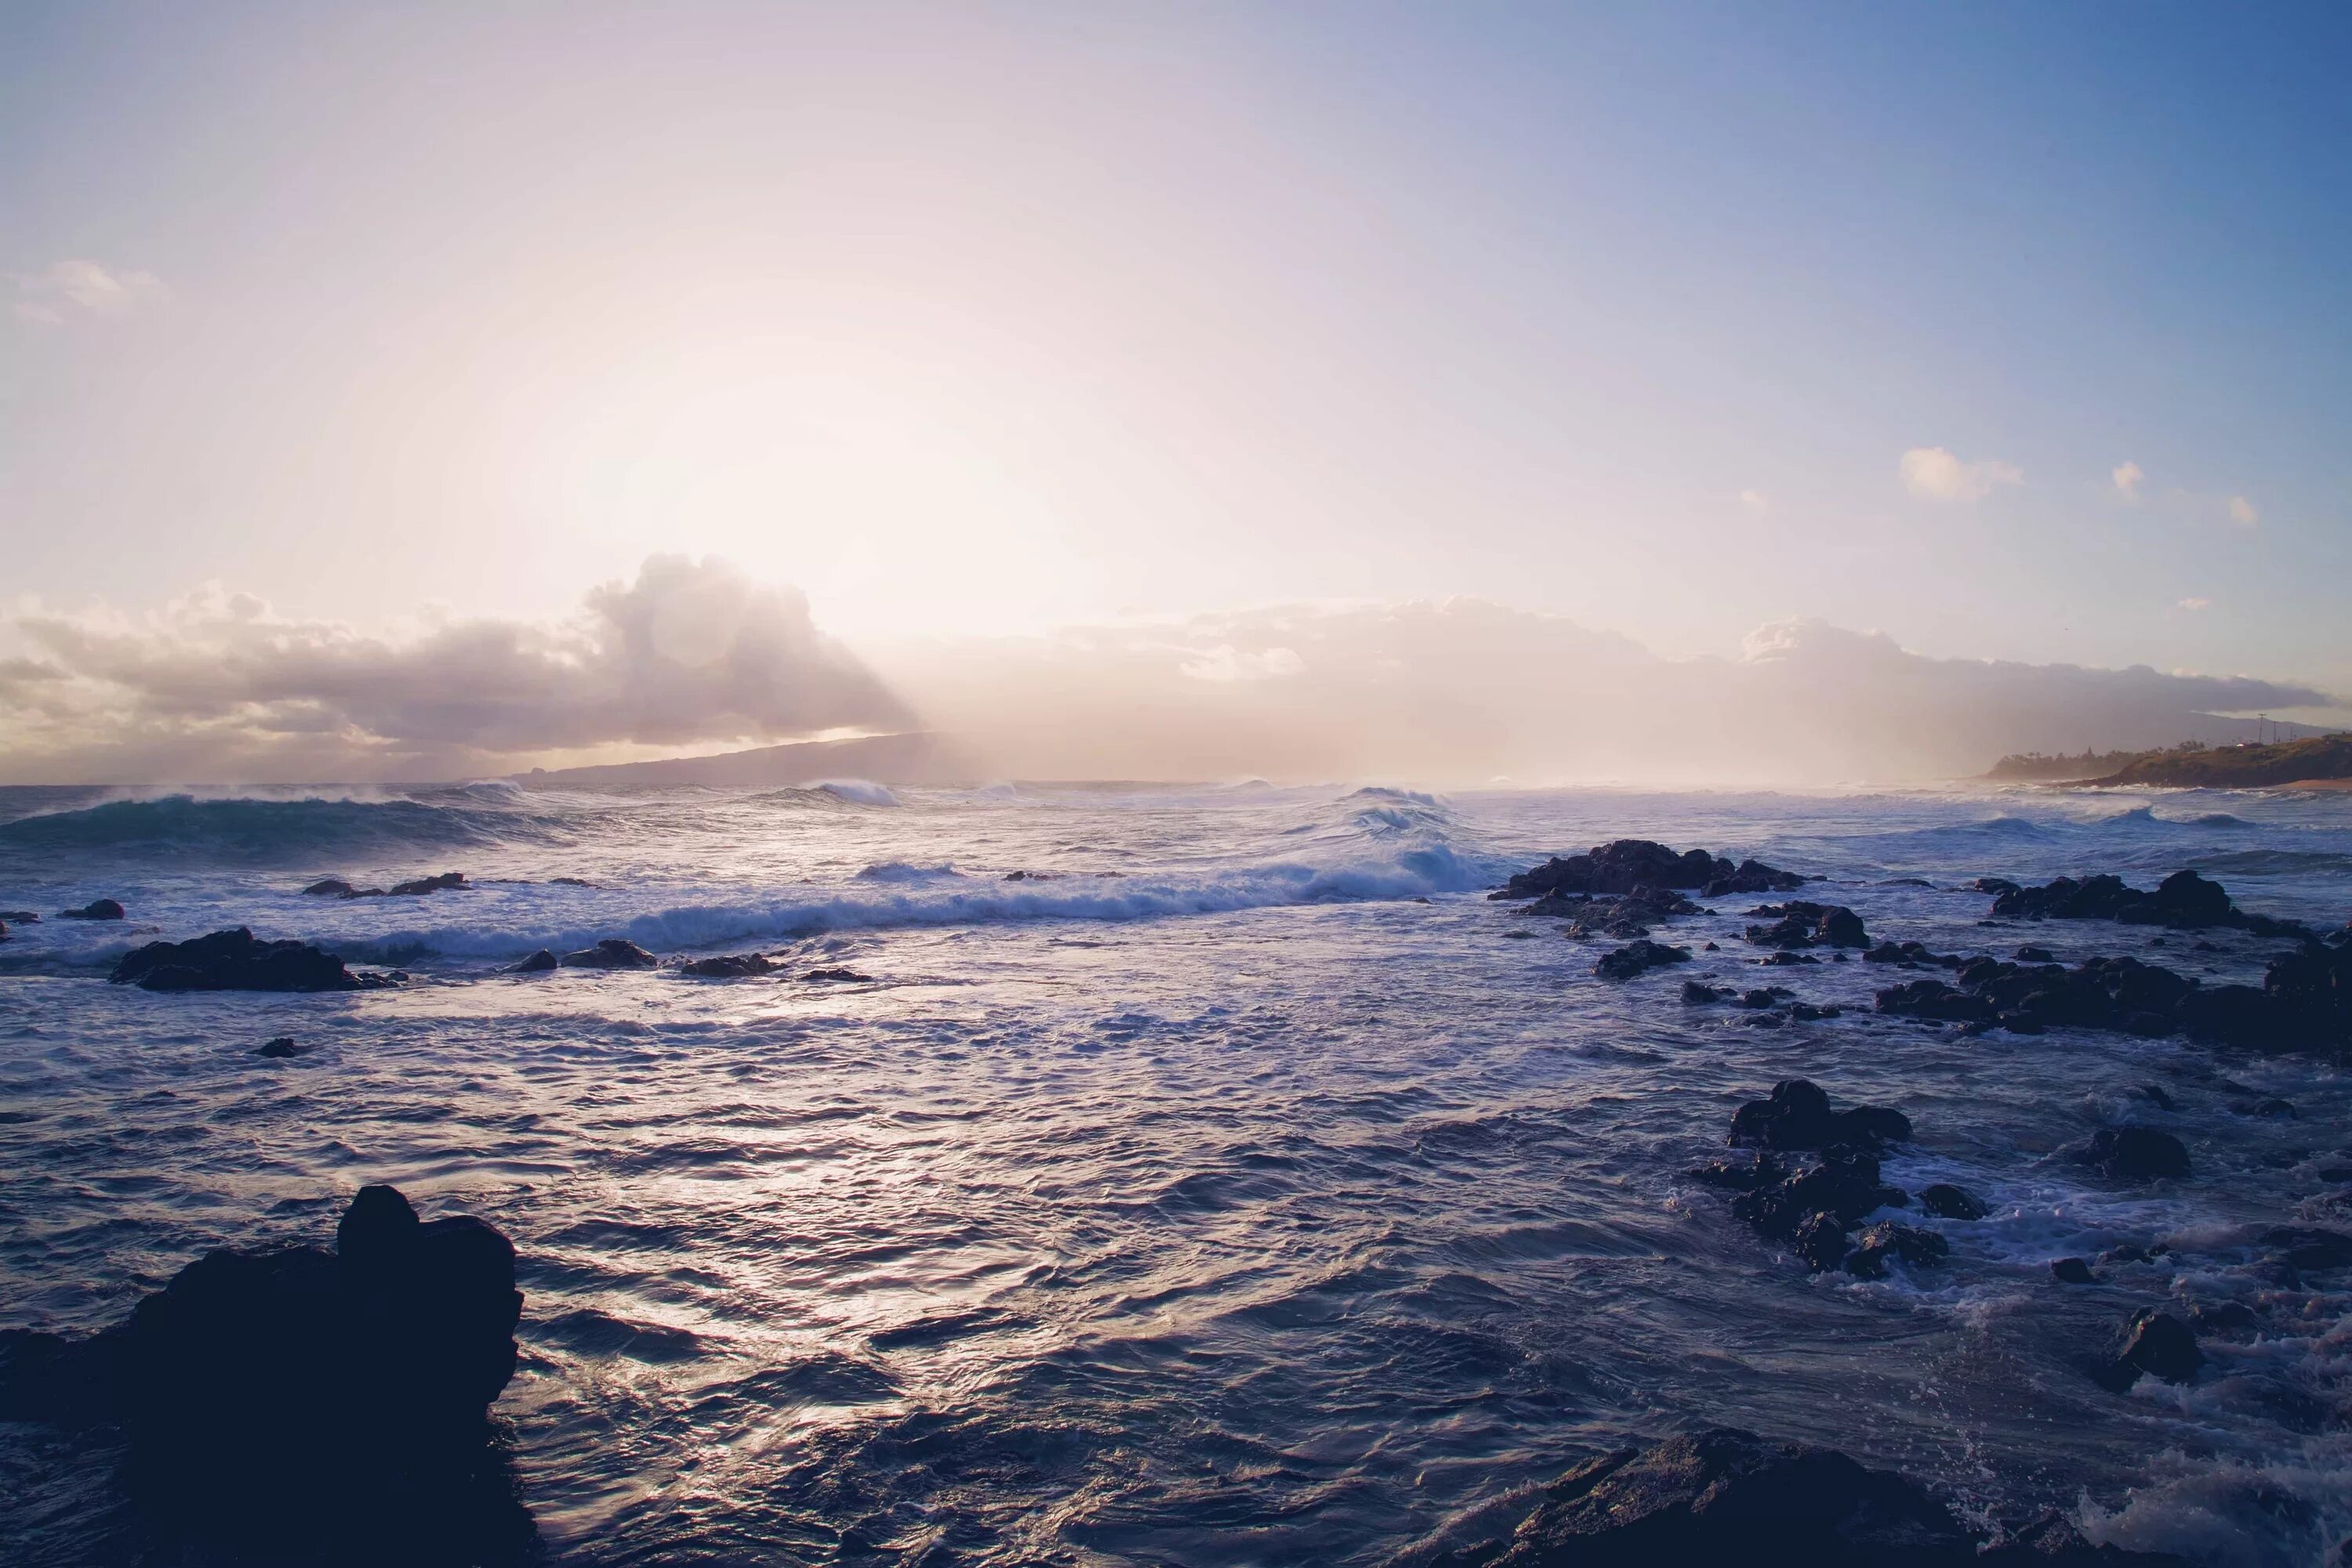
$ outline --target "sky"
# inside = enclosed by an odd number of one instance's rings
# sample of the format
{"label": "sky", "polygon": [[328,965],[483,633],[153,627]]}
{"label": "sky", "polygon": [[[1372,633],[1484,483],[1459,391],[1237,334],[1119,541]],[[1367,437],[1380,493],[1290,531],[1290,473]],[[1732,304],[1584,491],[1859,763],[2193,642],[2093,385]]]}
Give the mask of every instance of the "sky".
{"label": "sky", "polygon": [[[983,686],[1121,637],[1203,689],[1279,693],[1308,655],[1269,636],[1203,642],[1234,617],[1339,616],[1360,627],[1422,626],[1405,607],[1479,605],[1669,663],[1750,664],[1790,626],[1876,634],[1915,658],[2249,678],[2236,697],[2341,722],[2352,687],[2352,10],[2150,5],[0,5],[0,752],[16,775],[486,765],[962,719]],[[2058,728],[2161,740],[2217,690],[2189,683],[2167,710],[2082,710]],[[632,595],[723,610],[726,637],[657,636],[614,617]],[[488,707],[451,684],[474,658],[517,688]],[[2039,742],[2022,710],[1969,731],[1972,744]],[[1067,688],[1004,690],[995,712]]]}

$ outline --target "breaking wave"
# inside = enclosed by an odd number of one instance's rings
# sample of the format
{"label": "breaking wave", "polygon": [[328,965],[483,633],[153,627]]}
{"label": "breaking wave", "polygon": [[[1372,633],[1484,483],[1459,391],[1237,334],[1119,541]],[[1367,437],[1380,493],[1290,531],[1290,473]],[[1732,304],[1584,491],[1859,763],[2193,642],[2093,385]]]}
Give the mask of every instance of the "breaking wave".
{"label": "breaking wave", "polygon": [[[337,857],[393,856],[419,849],[449,850],[555,837],[552,819],[485,805],[437,805],[412,799],[202,797],[176,795],[149,799],[112,801],[0,823],[0,847],[17,850],[134,853],[143,858],[261,864],[293,864]],[[451,795],[478,799],[473,784]]]}

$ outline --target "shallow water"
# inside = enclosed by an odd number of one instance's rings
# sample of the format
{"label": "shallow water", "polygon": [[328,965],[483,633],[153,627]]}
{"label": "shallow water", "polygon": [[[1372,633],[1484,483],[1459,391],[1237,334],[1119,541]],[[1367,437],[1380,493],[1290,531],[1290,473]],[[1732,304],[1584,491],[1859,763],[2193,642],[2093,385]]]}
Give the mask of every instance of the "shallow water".
{"label": "shallow water", "polygon": [[[1877,966],[1822,964],[1769,976],[1846,1016],[1778,1028],[1677,1000],[1683,978],[1759,984],[1738,898],[1660,934],[1722,950],[1622,984],[1590,973],[1600,951],[1482,896],[1510,869],[1628,833],[1820,872],[1880,937],[1965,952],[2134,952],[2213,979],[2254,979],[2277,943],[2090,924],[1990,928],[1968,878],[2114,870],[2142,885],[2196,865],[2249,908],[2336,924],[2352,913],[2352,799],[2233,795],[1491,794],[1244,788],[561,793],[498,786],[310,797],[102,801],[86,792],[0,791],[0,909],[122,900],[127,924],[22,926],[0,953],[0,1326],[95,1327],[211,1245],[322,1238],[358,1184],[393,1181],[428,1212],[480,1212],[516,1239],[527,1296],[523,1367],[501,1403],[521,1492],[554,1559],[570,1562],[1380,1563],[1423,1542],[1507,1530],[1525,1490],[1601,1447],[1716,1421],[1828,1444],[1948,1488],[1990,1518],[2063,1506],[2102,1538],[2221,1563],[2316,1563],[2352,1528],[2352,1300],[2340,1275],[2283,1282],[2256,1264],[2252,1236],[2280,1222],[2352,1226],[2348,1086],[2330,1068],[2090,1033],[1978,1037],[1869,1015]],[[1956,1179],[1996,1203],[1986,1221],[1944,1222],[1952,1264],[1872,1282],[1808,1275],[1682,1173],[1717,1147],[1737,1104],[1796,1074],[1912,1117],[1919,1141],[1886,1164],[1897,1185]],[[237,923],[409,968],[408,989],[331,996],[152,996],[100,978],[127,946]],[[130,1552],[91,1455],[36,1428],[0,1426],[0,1556],[66,1563]],[[2228,1300],[2263,1314],[2259,1339],[2213,1342],[2198,1384],[2106,1394],[2083,1373],[2135,1306]],[[516,956],[612,934],[670,953],[759,949],[871,980],[697,982],[668,973],[498,975]],[[2187,1182],[2107,1187],[2053,1152],[2123,1119],[2176,1131],[2196,1162]],[[298,889],[326,874],[375,884],[451,868],[485,885],[423,899],[321,900]],[[2171,1255],[2059,1287],[2049,1259],[2162,1239]],[[250,1054],[281,1033],[312,1048],[291,1061]],[[2245,1114],[2275,1095],[2294,1118]]]}

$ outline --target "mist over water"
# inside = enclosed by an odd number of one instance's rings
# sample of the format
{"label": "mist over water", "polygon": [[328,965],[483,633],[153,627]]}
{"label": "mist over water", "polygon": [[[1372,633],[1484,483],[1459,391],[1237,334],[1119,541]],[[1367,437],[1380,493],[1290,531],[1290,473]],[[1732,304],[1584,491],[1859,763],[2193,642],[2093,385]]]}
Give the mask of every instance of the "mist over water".
{"label": "mist over water", "polygon": [[[2139,886],[2196,866],[2250,909],[2336,925],[2352,913],[2352,798],[2210,795],[1430,793],[1346,786],[892,789],[849,780],[778,792],[529,791],[509,784],[128,798],[0,790],[0,907],[51,910],[113,896],[129,922],[14,927],[0,966],[0,1327],[96,1328],[209,1246],[320,1238],[362,1182],[394,1182],[427,1213],[478,1212],[515,1238],[526,1298],[522,1369],[499,1405],[521,1493],[558,1562],[1381,1563],[1420,1543],[1507,1530],[1517,1497],[1601,1447],[1720,1421],[1824,1444],[1927,1479],[2004,1520],[2055,1504],[2106,1539],[2221,1565],[2321,1562],[2352,1523],[2352,1447],[2340,1373],[2352,1297],[2265,1271],[2252,1238],[2270,1225],[2352,1223],[2347,1086],[2331,1068],[2095,1033],[1969,1036],[1870,1014],[1876,966],[1822,964],[1769,976],[1845,1016],[1779,1027],[1678,1002],[1681,979],[1760,984],[1739,897],[1669,929],[1695,963],[1619,984],[1591,975],[1601,951],[1482,895],[1541,857],[1632,834],[1814,872],[1882,938],[1957,952],[2133,952],[2209,980],[2257,980],[2273,942],[2078,922],[1993,929],[1966,879],[2116,870]],[[1738,1103],[1793,1075],[1909,1115],[1919,1135],[1885,1165],[1900,1187],[1956,1180],[1994,1203],[1985,1221],[1941,1221],[1952,1263],[1874,1281],[1808,1274],[1682,1173],[1717,1150]],[[239,924],[410,970],[407,989],[333,995],[157,995],[103,984],[101,968],[131,944]],[[64,1564],[136,1539],[89,1448],[0,1426],[0,1556]],[[2135,1306],[2235,1301],[2263,1314],[2259,1338],[2210,1341],[2200,1381],[2107,1394],[2084,1373]],[[707,984],[666,972],[504,976],[502,964],[614,935],[667,954],[759,949],[786,959],[782,979]],[[2131,1120],[2182,1137],[2196,1173],[2156,1187],[2113,1187],[2052,1155],[2097,1127]],[[373,885],[452,868],[479,886],[423,898],[305,898],[319,876]],[[2049,1260],[2161,1239],[2171,1254],[2061,1288]],[[289,1062],[250,1054],[278,1034],[311,1048]]]}

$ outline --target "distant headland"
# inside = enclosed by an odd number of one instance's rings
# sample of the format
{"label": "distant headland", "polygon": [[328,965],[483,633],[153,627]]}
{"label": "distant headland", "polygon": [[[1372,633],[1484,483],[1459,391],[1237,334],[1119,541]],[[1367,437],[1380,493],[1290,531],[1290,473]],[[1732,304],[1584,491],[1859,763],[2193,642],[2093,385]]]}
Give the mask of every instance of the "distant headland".
{"label": "distant headland", "polygon": [[2129,786],[2231,788],[2352,788],[2352,731],[2273,742],[2209,746],[2191,742],[2164,750],[2051,756],[2032,752],[2003,757],[1984,777],[2005,782],[2041,782],[2078,786]]}

